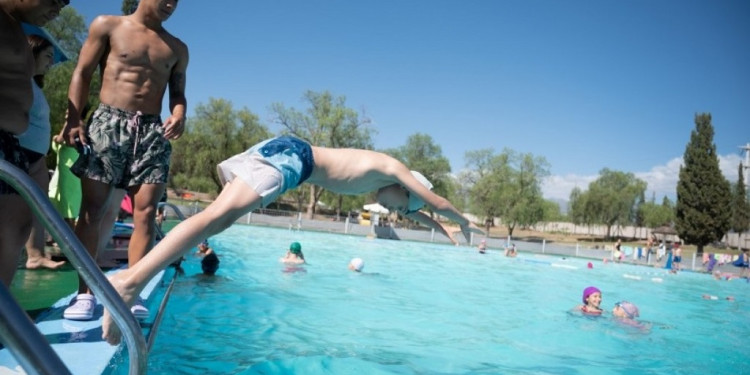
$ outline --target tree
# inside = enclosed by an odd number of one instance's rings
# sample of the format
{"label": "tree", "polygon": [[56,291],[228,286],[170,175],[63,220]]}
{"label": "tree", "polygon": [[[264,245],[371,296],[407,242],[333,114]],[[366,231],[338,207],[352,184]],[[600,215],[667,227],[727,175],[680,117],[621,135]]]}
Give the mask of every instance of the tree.
{"label": "tree", "polygon": [[541,181],[549,174],[548,170],[549,166],[545,158],[541,157],[534,157],[531,153],[517,154],[511,151],[511,160],[516,167],[509,184],[505,184],[508,188],[503,191],[505,200],[506,211],[502,215],[510,236],[517,225],[526,228],[542,220],[544,216],[544,201],[541,191]]}
{"label": "tree", "polygon": [[501,217],[503,211],[502,206],[503,202],[500,188],[504,181],[510,180],[511,168],[508,154],[495,155],[492,148],[466,152],[465,157],[468,171],[463,172],[461,177],[464,186],[468,186],[468,194],[470,198],[470,207],[472,212],[484,218],[485,229],[488,233],[495,217]]}
{"label": "tree", "polygon": [[205,192],[208,187],[220,193],[222,186],[215,171],[217,164],[226,159],[247,149],[253,145],[271,136],[267,128],[259,123],[257,116],[245,108],[236,112],[230,101],[223,99],[210,98],[208,104],[198,104],[195,108],[195,116],[188,119],[186,123],[186,130],[180,139],[172,143],[173,148],[170,171],[170,187],[175,188],[186,186]]}
{"label": "tree", "polygon": [[541,193],[541,180],[548,175],[548,164],[543,157],[535,157],[531,154],[521,154],[509,149],[504,149],[502,153],[494,155],[492,149],[467,152],[466,157],[468,164],[475,168],[473,174],[465,174],[471,187],[472,208],[478,213],[485,217],[486,229],[489,229],[489,224],[494,217],[501,216],[511,236],[516,225],[527,227],[536,223],[544,218],[544,200]]}
{"label": "tree", "polygon": [[720,239],[725,235],[730,226],[731,211],[731,189],[730,184],[721,172],[715,146],[712,141],[714,132],[711,120],[711,115],[707,113],[695,115],[695,123],[696,127],[691,133],[691,137],[685,151],[677,185],[677,200],[675,217],[676,229],[681,239],[697,246],[697,253],[702,254],[704,246]]}
{"label": "tree", "polygon": [[[737,233],[738,233],[738,239],[741,239],[743,233],[749,229],[750,229],[750,204],[747,199],[746,189],[744,181],[743,168],[743,164],[740,162],[738,170],[738,181],[734,188],[733,195],[731,229]],[[742,241],[738,241],[738,247],[741,247]]]}
{"label": "tree", "polygon": [[[345,104],[346,98],[342,96],[334,98],[328,91],[320,92],[307,91],[302,98],[310,105],[305,114],[293,108],[286,108],[282,103],[273,103],[270,108],[274,114],[274,122],[284,127],[284,133],[290,134],[306,140],[315,146],[339,148],[346,147],[364,149],[372,149],[372,134],[374,130],[369,127],[371,121],[363,113],[361,118],[355,110],[348,108]],[[312,218],[315,212],[316,204],[322,193],[322,188],[309,184],[310,197],[307,207],[307,218]],[[340,213],[342,207],[337,207],[337,212]]]}
{"label": "tree", "polygon": [[636,178],[634,174],[610,170],[606,168],[600,172],[599,178],[589,184],[588,191],[582,192],[574,190],[571,194],[571,217],[575,223],[594,224],[602,224],[607,226],[607,237],[612,237],[612,227],[616,224],[621,225],[633,223],[639,202],[644,193],[647,186],[646,182]]}
{"label": "tree", "polygon": [[651,228],[655,228],[659,226],[671,225],[674,220],[674,206],[670,200],[665,196],[661,204],[656,204],[653,197],[650,202],[646,202],[639,207],[639,214],[642,219],[642,225]]}

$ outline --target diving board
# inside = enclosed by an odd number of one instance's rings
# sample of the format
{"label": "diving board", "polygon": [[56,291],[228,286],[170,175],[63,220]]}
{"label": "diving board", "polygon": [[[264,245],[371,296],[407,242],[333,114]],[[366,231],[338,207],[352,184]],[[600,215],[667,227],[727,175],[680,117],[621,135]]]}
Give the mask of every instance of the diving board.
{"label": "diving board", "polygon": [[[78,375],[101,374],[108,370],[111,361],[120,349],[120,346],[113,346],[102,340],[102,325],[103,305],[98,300],[94,315],[96,319],[88,321],[75,321],[63,319],[63,312],[76,293],[72,293],[56,302],[52,307],[37,318],[36,325],[39,330],[47,339],[53,349],[68,368],[70,373]],[[175,270],[171,267],[161,271],[153,278],[149,282],[143,290],[140,295],[145,302],[151,313],[148,319],[141,322],[142,331],[144,335],[150,334],[151,324],[155,320],[156,310],[160,304],[156,299],[163,296],[163,282],[167,274],[174,274]],[[8,348],[1,348],[0,353],[0,375],[6,375],[27,374],[20,366]],[[118,269],[107,272],[108,276],[123,270]]]}

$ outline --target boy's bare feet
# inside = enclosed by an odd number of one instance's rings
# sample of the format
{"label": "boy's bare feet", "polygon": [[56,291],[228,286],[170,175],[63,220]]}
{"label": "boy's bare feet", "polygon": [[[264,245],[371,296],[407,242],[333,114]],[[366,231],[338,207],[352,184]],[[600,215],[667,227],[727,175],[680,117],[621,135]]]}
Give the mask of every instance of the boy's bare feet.
{"label": "boy's bare feet", "polygon": [[[127,307],[132,306],[139,293],[134,287],[128,283],[128,270],[124,270],[109,277],[110,282],[116,291],[123,299]],[[111,314],[105,306],[102,321],[102,338],[112,345],[116,345],[120,343],[121,339],[121,332],[119,328],[112,318]]]}

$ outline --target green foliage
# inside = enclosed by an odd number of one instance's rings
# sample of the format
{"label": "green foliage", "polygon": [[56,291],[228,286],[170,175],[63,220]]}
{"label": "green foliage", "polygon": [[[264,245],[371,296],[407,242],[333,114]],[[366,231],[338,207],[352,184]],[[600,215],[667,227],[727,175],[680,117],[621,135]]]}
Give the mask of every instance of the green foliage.
{"label": "green foliage", "polygon": [[721,239],[730,227],[731,207],[731,186],[721,172],[715,146],[712,141],[714,132],[711,120],[711,115],[707,113],[695,115],[695,123],[696,127],[691,133],[691,137],[684,154],[683,160],[684,164],[680,169],[677,190],[677,198],[675,224],[680,237],[688,243],[696,244],[698,253],[702,253],[703,246]]}
{"label": "green foliage", "polygon": [[550,222],[555,221],[564,221],[566,217],[562,214],[560,206],[558,203],[552,200],[544,200],[542,203],[542,210],[543,214],[542,217],[542,221]]}
{"label": "green foliage", "polygon": [[133,13],[136,9],[138,5],[139,1],[140,0],[123,0],[121,10],[123,15],[129,15]]}
{"label": "green foliage", "polygon": [[461,174],[465,184],[470,186],[469,193],[471,200],[472,212],[483,217],[488,221],[496,217],[501,217],[511,235],[516,226],[528,227],[543,219],[546,205],[541,192],[541,180],[549,174],[547,161],[542,157],[535,157],[531,154],[520,154],[508,148],[496,156],[491,148],[466,152],[466,160],[471,172]]}
{"label": "green foliage", "polygon": [[577,188],[572,191],[570,200],[571,204],[570,216],[574,223],[587,225],[594,224],[603,224],[607,226],[607,236],[611,238],[611,228],[616,224],[623,225],[634,224],[639,204],[647,186],[646,182],[636,178],[634,174],[610,170],[605,168],[600,173],[599,177],[589,184],[588,190],[584,192]]}
{"label": "green foliage", "polygon": [[747,199],[746,189],[744,180],[743,166],[741,162],[738,169],[738,180],[733,189],[733,193],[731,229],[737,233],[741,233],[750,229],[750,204]]}
{"label": "green foliage", "polygon": [[674,220],[674,206],[670,200],[665,196],[661,204],[657,204],[653,201],[644,203],[638,207],[640,217],[642,218],[641,225],[651,228],[655,228],[661,226],[670,226]]}
{"label": "green foliage", "polygon": [[173,148],[170,171],[170,186],[174,188],[188,188],[203,191],[209,185],[213,191],[219,192],[222,186],[216,173],[216,165],[227,158],[246,150],[251,146],[271,136],[267,128],[259,122],[258,117],[247,109],[234,110],[231,102],[224,99],[209,98],[209,104],[198,104],[195,108],[195,116],[188,119],[186,123],[186,129],[182,137],[172,143]]}

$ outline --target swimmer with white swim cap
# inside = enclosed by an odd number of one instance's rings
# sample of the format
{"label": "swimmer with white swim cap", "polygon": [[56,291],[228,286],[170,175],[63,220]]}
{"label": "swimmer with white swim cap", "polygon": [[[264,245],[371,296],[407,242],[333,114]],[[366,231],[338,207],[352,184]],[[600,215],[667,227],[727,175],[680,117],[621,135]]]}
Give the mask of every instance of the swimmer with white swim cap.
{"label": "swimmer with white swim cap", "polygon": [[364,261],[360,258],[353,258],[350,262],[348,266],[349,269],[356,272],[361,272],[364,266]]}

